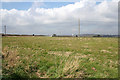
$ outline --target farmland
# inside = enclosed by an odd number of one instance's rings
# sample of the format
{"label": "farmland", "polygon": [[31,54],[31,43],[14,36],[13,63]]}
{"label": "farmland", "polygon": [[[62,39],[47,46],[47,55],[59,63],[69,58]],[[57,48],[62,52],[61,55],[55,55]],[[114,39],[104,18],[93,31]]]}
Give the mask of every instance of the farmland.
{"label": "farmland", "polygon": [[83,37],[3,37],[2,40],[2,59],[3,57],[2,63],[3,77],[6,78],[117,78],[118,76],[118,38],[111,38]]}

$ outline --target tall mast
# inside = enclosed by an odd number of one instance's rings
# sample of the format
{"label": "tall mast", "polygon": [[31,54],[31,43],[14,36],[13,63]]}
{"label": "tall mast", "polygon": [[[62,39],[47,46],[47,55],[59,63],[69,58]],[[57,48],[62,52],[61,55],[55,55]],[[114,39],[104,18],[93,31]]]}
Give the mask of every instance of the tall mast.
{"label": "tall mast", "polygon": [[5,31],[5,36],[6,34],[6,24],[4,27]]}
{"label": "tall mast", "polygon": [[80,17],[78,20],[78,33],[79,31],[78,36],[79,38],[80,36]]}

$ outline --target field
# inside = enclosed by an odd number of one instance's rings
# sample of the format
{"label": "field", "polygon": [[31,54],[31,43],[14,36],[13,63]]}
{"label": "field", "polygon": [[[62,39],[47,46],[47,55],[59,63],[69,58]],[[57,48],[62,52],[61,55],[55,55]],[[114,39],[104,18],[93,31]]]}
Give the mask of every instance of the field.
{"label": "field", "polygon": [[83,37],[3,37],[2,40],[2,56],[3,60],[2,61],[3,77],[6,78],[117,78],[118,76],[118,38],[111,38]]}

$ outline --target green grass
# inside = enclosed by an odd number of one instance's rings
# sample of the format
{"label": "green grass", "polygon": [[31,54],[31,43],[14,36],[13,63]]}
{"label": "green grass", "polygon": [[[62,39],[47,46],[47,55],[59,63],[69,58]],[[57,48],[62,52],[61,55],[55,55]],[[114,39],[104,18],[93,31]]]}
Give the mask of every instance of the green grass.
{"label": "green grass", "polygon": [[118,39],[116,38],[104,38],[82,37],[78,38],[72,37],[3,37],[2,40],[2,47],[3,63],[2,61],[3,67],[2,65],[3,73],[3,77],[6,78],[62,78],[110,78],[117,78],[118,76]]}

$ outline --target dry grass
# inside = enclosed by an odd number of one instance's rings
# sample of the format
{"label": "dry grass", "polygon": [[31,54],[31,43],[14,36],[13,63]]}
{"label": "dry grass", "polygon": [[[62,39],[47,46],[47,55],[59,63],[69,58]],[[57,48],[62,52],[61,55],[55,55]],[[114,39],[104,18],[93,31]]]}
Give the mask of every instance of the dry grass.
{"label": "dry grass", "polygon": [[20,56],[18,56],[18,54],[17,50],[9,50],[8,47],[5,47],[4,50],[4,52],[2,52],[2,58],[9,63],[8,64],[7,66],[3,66],[7,68],[5,69],[9,69],[15,66],[16,66],[16,65],[18,62],[20,58]]}
{"label": "dry grass", "polygon": [[117,68],[118,62],[118,49],[117,38],[86,38],[82,37],[78,38],[60,37],[12,37],[4,37],[3,40],[3,47],[2,51],[3,63],[3,77],[9,77],[7,78],[16,77],[38,78],[86,78],[84,77],[91,78],[116,78],[118,73],[118,66]]}
{"label": "dry grass", "polygon": [[68,52],[56,51],[49,51],[48,54],[52,54],[60,56],[64,56],[68,57],[69,55],[73,53],[74,52]]}

